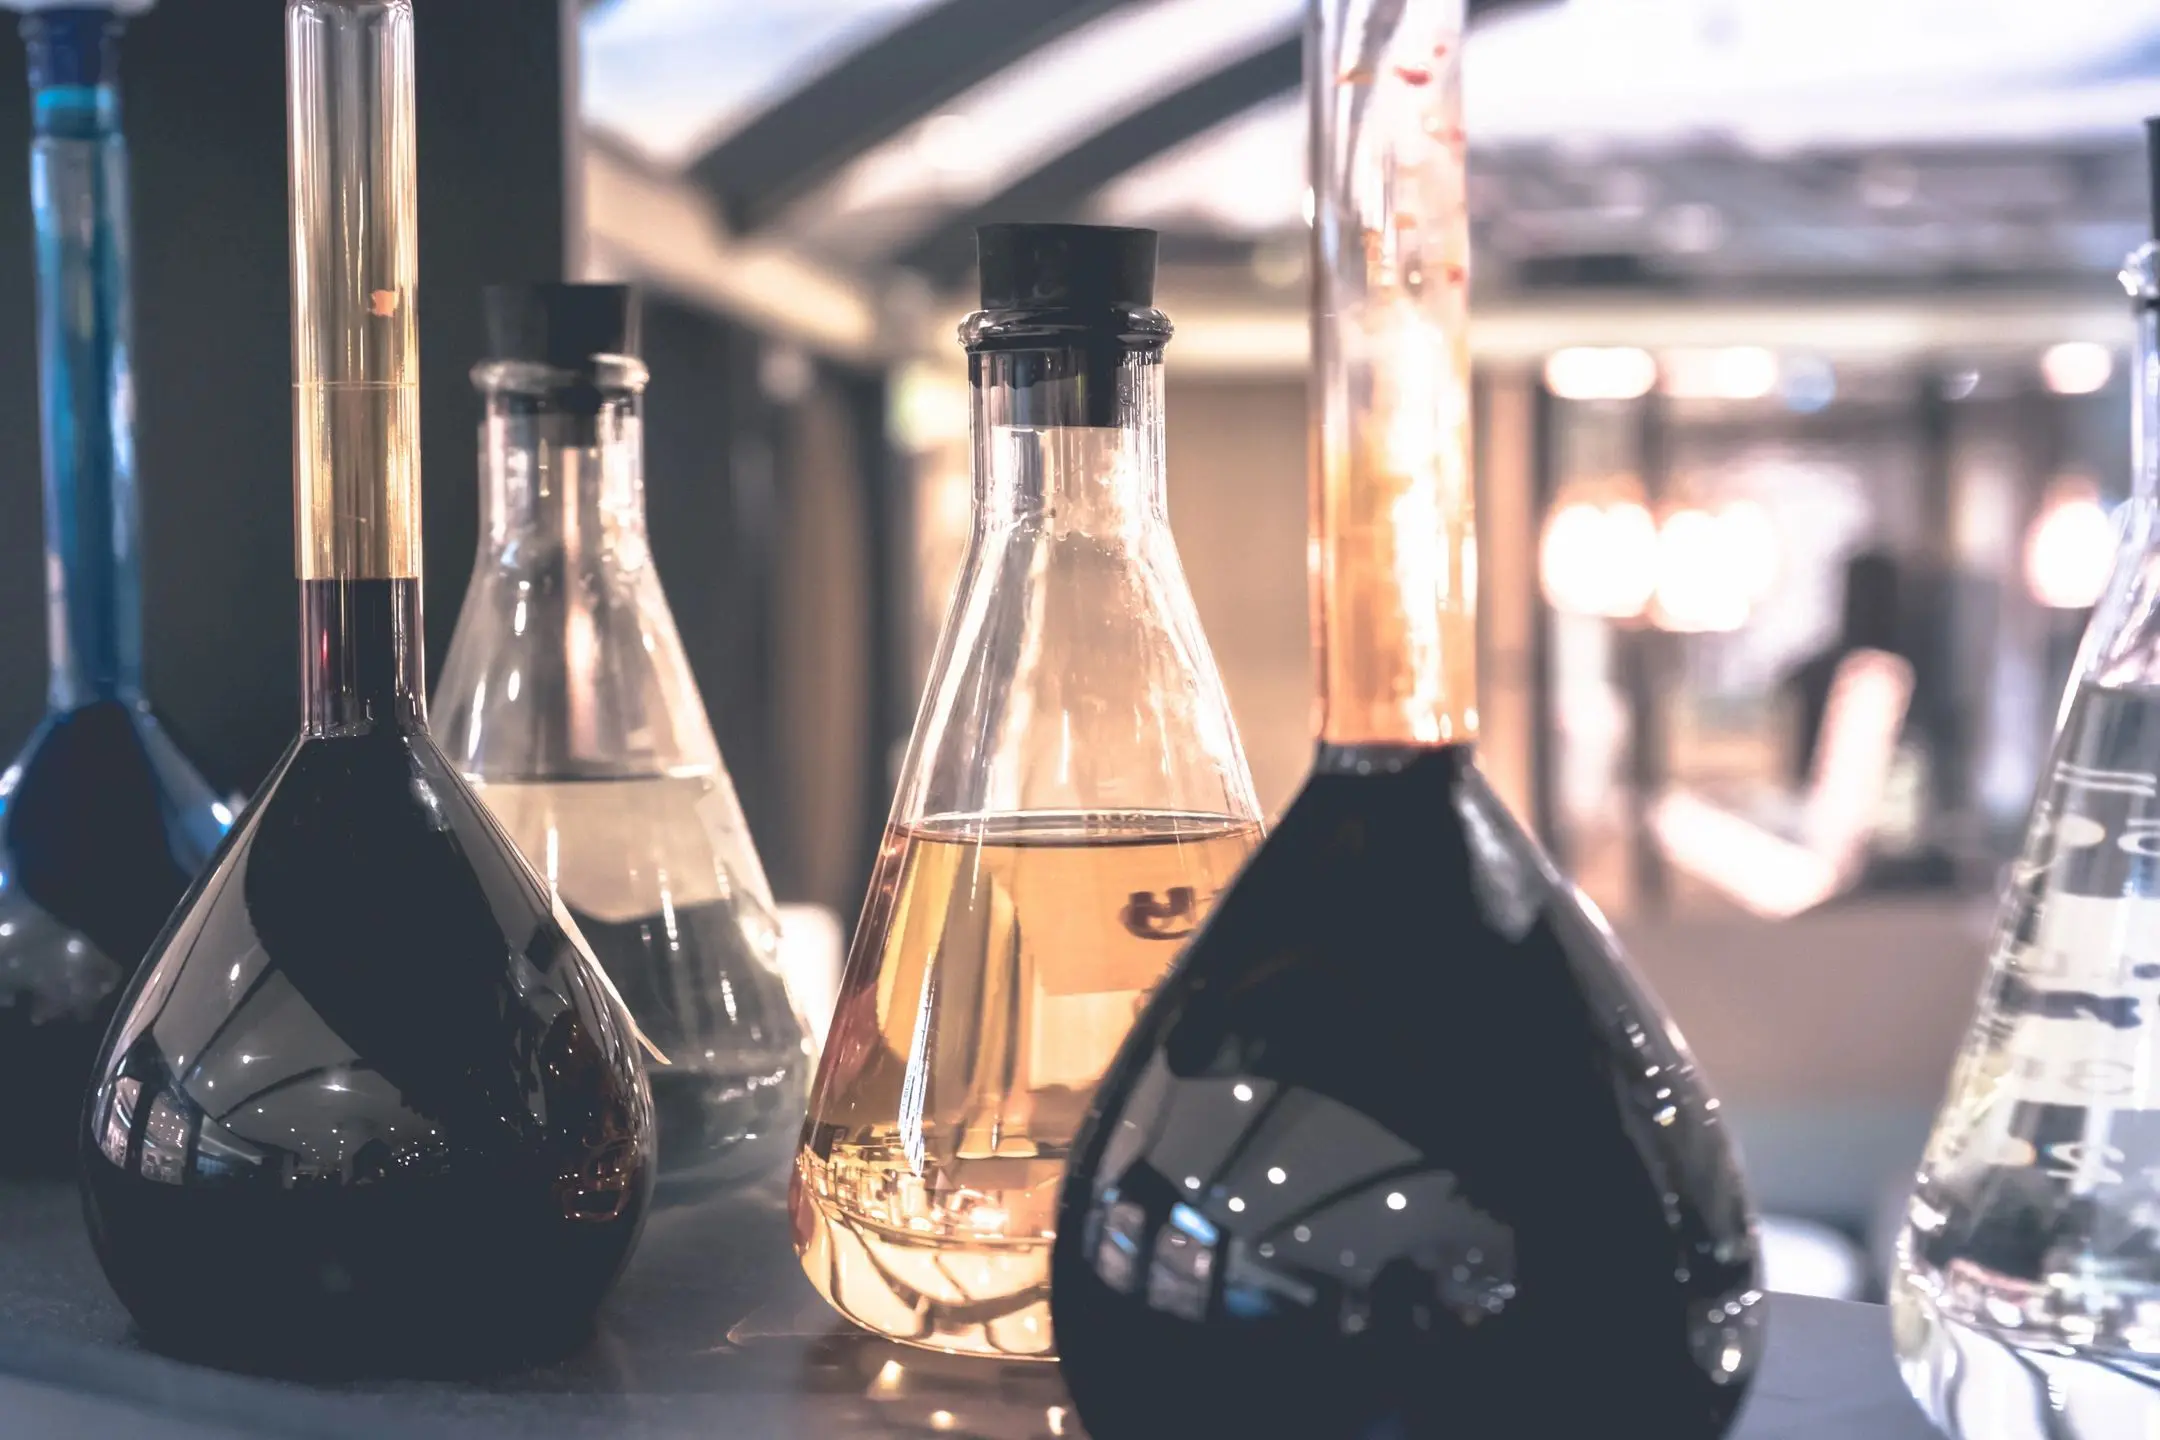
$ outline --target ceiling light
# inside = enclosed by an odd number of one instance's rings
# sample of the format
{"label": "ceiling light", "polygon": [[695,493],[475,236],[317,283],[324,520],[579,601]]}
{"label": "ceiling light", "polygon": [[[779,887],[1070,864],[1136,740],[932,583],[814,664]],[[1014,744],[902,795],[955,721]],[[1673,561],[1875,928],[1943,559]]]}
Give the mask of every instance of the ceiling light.
{"label": "ceiling light", "polygon": [[2048,389],[2057,395],[2084,395],[2096,392],[2106,385],[2113,372],[2113,355],[2105,345],[2085,341],[2068,341],[2051,346],[2041,357],[2041,372]]}
{"label": "ceiling light", "polygon": [[1778,355],[1767,349],[1750,345],[1714,349],[1672,351],[1660,357],[1664,393],[1675,398],[1746,401],[1762,399],[1776,391],[1781,376]]}
{"label": "ceiling light", "polygon": [[2051,609],[2078,610],[2094,606],[2106,585],[2116,549],[2114,527],[2089,480],[2065,479],[2053,482],[2028,531],[2024,551],[2024,578],[2034,602]]}
{"label": "ceiling light", "polygon": [[1544,374],[1547,387],[1557,397],[1573,400],[1627,400],[1641,397],[1651,389],[1657,378],[1657,364],[1647,351],[1631,347],[1574,347],[1554,352],[1546,361]]}

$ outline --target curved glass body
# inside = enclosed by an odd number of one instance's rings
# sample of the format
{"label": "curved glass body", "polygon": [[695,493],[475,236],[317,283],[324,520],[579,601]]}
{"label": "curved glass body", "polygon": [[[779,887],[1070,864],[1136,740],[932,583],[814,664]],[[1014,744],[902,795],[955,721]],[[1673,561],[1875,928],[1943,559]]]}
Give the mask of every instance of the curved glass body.
{"label": "curved glass body", "polygon": [[1977,1440],[2112,1440],[2160,1428],[2160,1025],[2160,885],[2152,861],[2160,852],[2160,539],[2155,526],[2160,467],[2160,245],[2144,246],[2122,274],[2137,308],[2139,343],[2133,381],[2137,477],[2112,578],[2092,619],[2064,701],[2062,721],[1998,915],[1988,976],[1911,1199],[1890,1289],[1898,1348],[1909,1388],[1946,1434]]}
{"label": "curved glass body", "polygon": [[793,1200],[798,1244],[813,1283],[846,1316],[897,1339],[959,1351],[1047,1357],[1052,1347],[1046,1300],[1053,1201],[1072,1138],[1103,1067],[1189,932],[1259,839],[1258,807],[1226,701],[1167,526],[1162,467],[1161,350],[1168,322],[1150,309],[1120,317],[1101,333],[1039,333],[987,311],[968,322],[976,446],[974,530],[902,772],[888,833],[854,939],[805,1126]]}
{"label": "curved glass body", "polygon": [[598,356],[577,372],[519,361],[483,361],[473,376],[486,400],[481,459],[482,547],[436,694],[436,726],[456,764],[556,894],[602,962],[647,1041],[647,1067],[660,1127],[661,1199],[784,1164],[802,1111],[812,1059],[807,1028],[779,971],[777,922],[769,887],[682,649],[646,540],[639,405],[646,372],[629,356]]}
{"label": "curved glass body", "polygon": [[0,1092],[12,1097],[0,1126],[0,1170],[65,1171],[98,1043],[109,1025],[119,992],[233,817],[161,728],[142,693],[141,600],[131,378],[126,150],[120,119],[116,55],[122,23],[105,9],[87,8],[32,14],[21,22],[31,67],[33,208],[36,230],[50,679],[47,716],[0,779]]}
{"label": "curved glass body", "polygon": [[291,0],[287,14],[293,172],[296,458],[304,727],[130,985],[98,1063],[82,1138],[82,1180],[91,1236],[110,1283],[153,1343],[226,1363],[314,1369],[491,1365],[553,1352],[583,1336],[643,1225],[655,1165],[651,1107],[627,1015],[557,903],[428,734],[423,696],[419,580],[410,0]]}
{"label": "curved glass body", "polygon": [[1458,0],[1320,0],[1307,43],[1316,164],[1315,590],[1323,698],[1320,753],[1305,787],[1159,988],[1105,1078],[1074,1150],[1059,1209],[1051,1295],[1063,1372],[1088,1433],[1128,1440],[1234,1434],[1487,1440],[1632,1431],[1684,1440],[1719,1436],[1735,1415],[1760,1352],[1756,1234],[1733,1154],[1686,1045],[1601,923],[1494,798],[1474,765],[1474,533],[1469,504]]}

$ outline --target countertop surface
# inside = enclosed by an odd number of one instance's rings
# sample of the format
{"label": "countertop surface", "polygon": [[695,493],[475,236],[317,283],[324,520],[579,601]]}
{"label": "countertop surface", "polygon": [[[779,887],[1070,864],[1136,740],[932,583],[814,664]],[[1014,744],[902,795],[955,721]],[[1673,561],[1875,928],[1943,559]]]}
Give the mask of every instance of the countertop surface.
{"label": "countertop surface", "polygon": [[[73,1187],[55,1183],[0,1183],[0,1433],[37,1439],[408,1436],[469,1440],[605,1437],[616,1440],[854,1440],[858,1437],[944,1436],[976,1440],[1043,1440],[1081,1434],[1052,1364],[974,1361],[893,1345],[852,1329],[828,1312],[804,1279],[789,1247],[781,1194],[772,1186],[655,1212],[640,1250],[585,1351],[548,1368],[464,1382],[388,1379],[305,1384],[184,1365],[144,1349],[104,1283],[83,1231]],[[1926,1440],[1936,1435],[1903,1392],[1890,1356],[1886,1312],[1876,1307],[1777,1295],[1771,1303],[1768,1356],[1733,1440]]]}

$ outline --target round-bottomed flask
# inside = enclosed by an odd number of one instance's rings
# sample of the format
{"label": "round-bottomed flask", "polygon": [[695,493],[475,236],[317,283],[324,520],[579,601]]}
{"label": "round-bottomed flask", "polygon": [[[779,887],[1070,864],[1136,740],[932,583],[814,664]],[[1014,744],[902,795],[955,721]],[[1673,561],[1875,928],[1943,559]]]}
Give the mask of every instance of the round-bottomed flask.
{"label": "round-bottomed flask", "polygon": [[1051,1300],[1063,1371],[1087,1433],[1110,1440],[1266,1434],[1312,1440],[1491,1440],[1625,1433],[1706,1440],[1725,1431],[1760,1354],[1757,1240],[1735,1159],[1690,1052],[1595,915],[1496,799],[1475,766],[1475,574],[1459,57],[1462,0],[1320,0],[1307,38],[1316,189],[1314,581],[1322,699],[1318,757],[1303,789],[1188,947],[1108,1071],[1074,1151],[1057,1219]]}
{"label": "round-bottomed flask", "polygon": [[2160,332],[2160,245],[2145,245],[2122,273],[2137,310],[2138,348],[2133,375],[2136,481],[2113,574],[2085,638],[2022,847],[2003,896],[1978,1011],[1931,1135],[1900,1239],[1890,1294],[1898,1353],[1908,1386],[1936,1424],[1957,1440],[2129,1440],[2160,1432],[2160,769]]}
{"label": "round-bottomed flask", "polygon": [[641,1030],[659,1129],[661,1201],[784,1167],[798,1128],[812,1061],[808,1030],[779,969],[779,932],[769,888],[650,556],[645,517],[637,298],[623,286],[543,284],[493,287],[486,297],[491,350],[472,375],[483,397],[480,551],[436,694],[435,727],[456,764],[556,894],[602,963]]}
{"label": "round-bottomed flask", "polygon": [[280,1368],[467,1368],[549,1355],[580,1340],[634,1245],[648,1206],[655,1160],[651,1106],[628,1018],[558,903],[428,734],[422,686],[412,19],[410,0],[290,0],[286,25],[292,190],[297,532],[302,601],[303,729],[182,905],[123,998],[85,1110],[81,1174],[90,1235],[111,1285],[155,1345],[225,1363]]}
{"label": "round-bottomed flask", "polygon": [[0,779],[0,1093],[10,1097],[0,1128],[0,1172],[68,1173],[92,1063],[125,983],[233,818],[177,747],[144,698],[138,510],[133,429],[127,167],[117,64],[124,15],[146,8],[142,0],[114,4],[35,9],[21,21],[30,68],[32,208],[36,242],[49,666],[47,714]]}
{"label": "round-bottomed flask", "polygon": [[1048,1261],[1058,1177],[1101,1071],[1176,952],[1260,837],[1250,773],[1170,535],[1163,486],[1162,352],[1171,327],[1152,305],[1154,233],[1080,226],[1012,225],[980,231],[983,310],[966,321],[976,447],[973,532],[900,778],[889,827],[851,949],[803,1133],[792,1198],[798,1247],[813,1283],[843,1315],[899,1340],[956,1351],[1012,1356],[1049,1356]]}

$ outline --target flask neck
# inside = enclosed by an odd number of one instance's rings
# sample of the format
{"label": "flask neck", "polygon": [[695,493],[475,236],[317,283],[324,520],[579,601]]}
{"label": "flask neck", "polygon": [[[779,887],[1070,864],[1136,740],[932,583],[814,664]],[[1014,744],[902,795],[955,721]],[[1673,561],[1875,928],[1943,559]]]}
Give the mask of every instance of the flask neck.
{"label": "flask neck", "polygon": [[37,268],[50,703],[56,709],[140,693],[141,680],[141,604],[132,401],[126,153],[120,125],[117,60],[121,22],[104,10],[66,9],[30,14],[22,23],[29,67],[32,126],[30,162]]}
{"label": "flask neck", "polygon": [[303,580],[302,616],[303,730],[308,737],[322,738],[363,734],[385,724],[412,728],[425,723],[424,648],[419,581],[415,578]]}
{"label": "flask neck", "polygon": [[522,392],[488,389],[481,438],[481,545],[483,557],[502,568],[545,571],[643,570],[649,562],[642,470],[642,416],[637,392],[617,393],[581,403],[558,392]]}
{"label": "flask neck", "polygon": [[2160,290],[2137,301],[2136,315],[2137,337],[2131,378],[2132,398],[2133,451],[2132,502],[2148,510],[2160,501]]}
{"label": "flask neck", "polygon": [[1114,537],[1167,521],[1164,480],[1163,391],[1160,347],[1130,348],[1108,342],[973,353],[970,358],[975,450],[975,507],[979,527],[1017,526]]}
{"label": "flask neck", "polygon": [[1321,741],[1330,746],[1426,746],[1467,742],[1476,737],[1476,556],[1471,463],[1467,305],[1468,230],[1461,120],[1461,0],[1414,0],[1367,15],[1359,6],[1319,5],[1307,48],[1315,206],[1313,233],[1313,608]]}
{"label": "flask neck", "polygon": [[582,376],[514,362],[484,362],[474,373],[487,402],[481,433],[481,534],[477,564],[437,688],[436,733],[466,774],[491,781],[701,774],[720,768],[718,751],[650,555],[644,511],[640,366],[615,356],[608,365]]}
{"label": "flask neck", "polygon": [[289,0],[287,12],[288,145],[291,228],[297,569],[303,581],[418,579],[421,570],[417,315],[417,225],[412,8],[408,0]]}
{"label": "flask neck", "polygon": [[2120,513],[2117,550],[2110,575],[2087,626],[2057,717],[2058,728],[2067,720],[2074,697],[2088,680],[2106,686],[2160,684],[2160,547],[2160,241],[2143,245],[2129,257],[2119,277],[2131,299],[2137,338],[2130,378],[2132,422],[2132,488],[2129,502]]}

